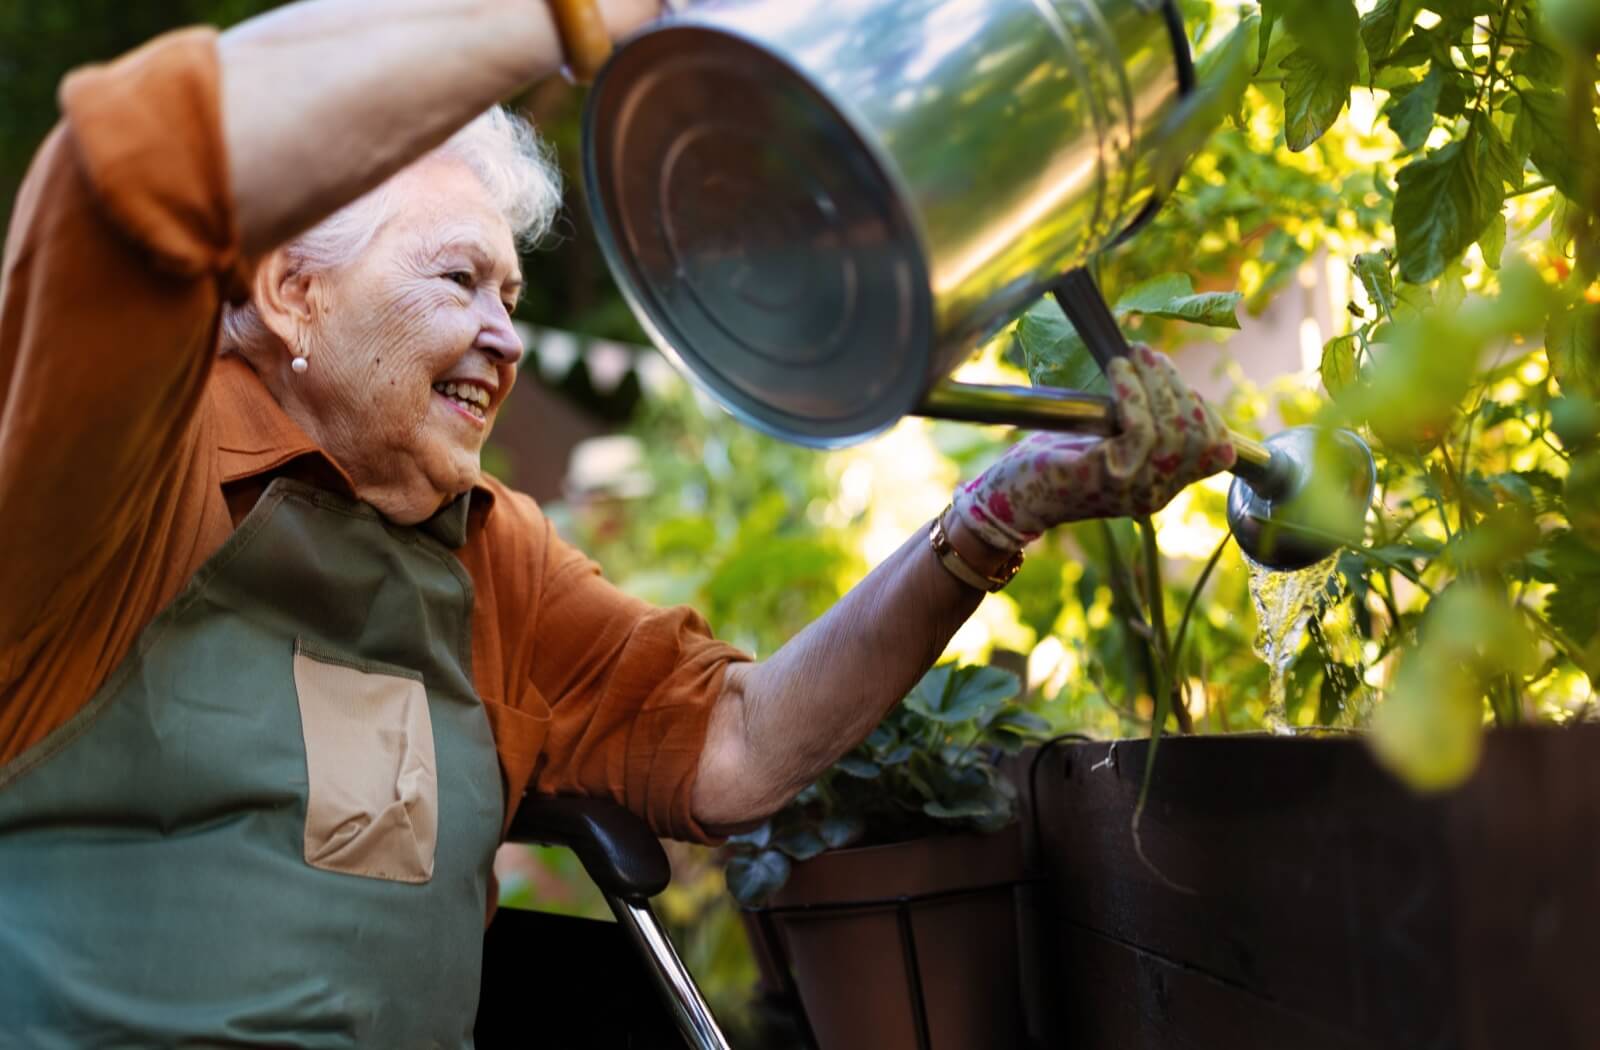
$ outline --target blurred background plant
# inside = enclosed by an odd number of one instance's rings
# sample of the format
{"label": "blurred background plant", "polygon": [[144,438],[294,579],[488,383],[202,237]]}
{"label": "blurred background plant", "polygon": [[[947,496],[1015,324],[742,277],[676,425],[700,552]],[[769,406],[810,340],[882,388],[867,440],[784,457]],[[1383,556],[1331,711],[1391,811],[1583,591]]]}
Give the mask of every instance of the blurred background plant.
{"label": "blurred background plant", "polygon": [[[1212,133],[1150,228],[1095,264],[1130,336],[1169,351],[1237,429],[1258,437],[1301,422],[1352,426],[1373,444],[1381,486],[1364,548],[1341,555],[1315,624],[1300,635],[1288,666],[1283,716],[1291,726],[1367,727],[1378,758],[1419,788],[1445,789],[1471,773],[1484,727],[1594,719],[1600,640],[1600,139],[1596,124],[1597,6],[1583,0],[1182,0],[1205,84],[1184,117]],[[1005,446],[1005,432],[911,420],[865,446],[823,455],[781,445],[734,424],[670,377],[655,379],[595,469],[577,470],[558,522],[620,585],[651,599],[696,605],[724,638],[768,654],[942,507],[952,486]],[[1268,669],[1257,655],[1249,573],[1223,525],[1225,479],[1189,489],[1148,523],[1092,523],[1060,530],[1034,546],[1023,574],[956,636],[947,657],[986,663],[996,649],[1023,654],[1026,704],[1054,729],[1109,735],[1261,729],[1268,712]],[[64,1],[0,9],[0,208],[6,208],[30,154],[55,119],[54,84],[73,65],[112,57],[167,27],[204,20],[224,25],[272,4],[253,0],[191,0],[158,4]],[[537,325],[641,344],[645,340],[612,287],[575,191],[558,244],[525,260],[530,286],[519,316]],[[712,852],[674,846],[677,876],[664,908],[715,1006],[739,1028],[755,974]],[[1041,305],[977,354],[962,378],[1093,383],[1065,319]],[[598,914],[572,858],[550,851],[507,868],[508,901]],[[581,94],[553,81],[517,100],[574,169]],[[1249,364],[1245,347],[1277,340],[1270,367]],[[1243,330],[1213,339],[1192,321]]]}

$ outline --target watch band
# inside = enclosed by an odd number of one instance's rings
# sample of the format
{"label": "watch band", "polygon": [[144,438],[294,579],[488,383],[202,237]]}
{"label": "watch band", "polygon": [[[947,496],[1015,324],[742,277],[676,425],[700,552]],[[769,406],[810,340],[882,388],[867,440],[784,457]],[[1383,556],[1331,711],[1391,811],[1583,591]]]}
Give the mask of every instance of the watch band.
{"label": "watch band", "polygon": [[966,561],[952,543],[944,527],[944,519],[952,507],[947,506],[933,521],[929,531],[930,546],[942,566],[960,581],[973,588],[991,593],[1001,590],[1017,575],[1024,561],[1024,552],[1019,550],[992,576],[985,574]]}
{"label": "watch band", "polygon": [[547,0],[558,30],[566,62],[564,71],[573,82],[590,83],[612,52],[612,42],[598,7],[597,0]]}

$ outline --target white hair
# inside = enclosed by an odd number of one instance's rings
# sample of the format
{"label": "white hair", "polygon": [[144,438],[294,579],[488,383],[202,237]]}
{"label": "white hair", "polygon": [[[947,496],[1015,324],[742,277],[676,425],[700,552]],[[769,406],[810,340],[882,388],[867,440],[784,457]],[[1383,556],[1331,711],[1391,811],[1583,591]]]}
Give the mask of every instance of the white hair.
{"label": "white hair", "polygon": [[[550,151],[527,121],[499,105],[475,118],[424,159],[446,157],[462,161],[482,183],[490,199],[511,228],[520,249],[530,249],[548,234],[561,205],[561,178]],[[393,178],[340,209],[283,246],[296,273],[326,272],[348,264],[360,256],[392,213]],[[221,350],[226,353],[258,345],[269,335],[252,301],[224,307],[221,322]]]}

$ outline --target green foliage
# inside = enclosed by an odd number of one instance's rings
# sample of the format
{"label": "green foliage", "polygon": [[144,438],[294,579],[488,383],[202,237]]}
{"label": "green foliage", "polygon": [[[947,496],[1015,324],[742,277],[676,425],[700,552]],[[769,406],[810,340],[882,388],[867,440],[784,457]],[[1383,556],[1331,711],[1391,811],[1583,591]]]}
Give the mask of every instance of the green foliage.
{"label": "green foliage", "polygon": [[658,604],[689,604],[702,613],[721,636],[754,653],[768,654],[831,606],[864,570],[855,547],[856,529],[849,523],[832,526],[816,523],[809,512],[838,481],[829,463],[809,451],[772,440],[721,415],[704,413],[685,384],[646,401],[632,427],[641,435],[639,472],[651,480],[650,492],[621,504],[607,497],[574,503],[565,512],[579,546],[605,566],[608,575],[626,590]]}
{"label": "green foliage", "polygon": [[1460,256],[1477,238],[1502,201],[1501,194],[1485,192],[1486,182],[1480,167],[1480,151],[1476,137],[1470,133],[1465,140],[1456,141],[1410,164],[1399,173],[1394,212],[1401,272],[1405,279],[1418,284],[1430,281],[1442,274],[1447,262]]}
{"label": "green foliage", "polygon": [[1330,128],[1347,104],[1354,76],[1354,69],[1332,68],[1317,61],[1308,50],[1298,49],[1283,59],[1287,144],[1291,150],[1304,150],[1318,139]]}
{"label": "green foliage", "polygon": [[1016,701],[1021,685],[1013,674],[992,667],[946,664],[931,669],[876,729],[775,816],[753,831],[734,837],[728,844],[727,884],[734,897],[746,907],[760,905],[788,881],[792,862],[808,860],[829,849],[888,844],[932,835],[998,831],[1015,820],[1015,791],[996,771],[995,761],[1048,734],[1049,725]]}
{"label": "green foliage", "polygon": [[[1082,338],[1052,299],[1042,299],[1028,310],[1013,328],[1016,352],[1035,384],[1103,392],[1106,382]],[[1112,306],[1113,314],[1121,321],[1141,317],[1181,321],[1210,327],[1238,329],[1236,309],[1241,298],[1239,292],[1196,294],[1190,277],[1183,273],[1170,273],[1147,280],[1127,290]]]}
{"label": "green foliage", "polygon": [[[1215,45],[1235,49],[1241,29],[1254,34],[1252,81],[1230,119],[1192,161],[1153,229],[1095,262],[1103,287],[1124,290],[1181,267],[1206,289],[1236,289],[1253,313],[1319,250],[1348,259],[1352,289],[1345,329],[1326,333],[1319,369],[1328,401],[1297,394],[1272,403],[1242,387],[1226,406],[1232,423],[1245,429],[1271,409],[1286,421],[1354,427],[1374,446],[1381,492],[1364,547],[1339,559],[1338,592],[1289,675],[1289,717],[1300,724],[1360,724],[1368,709],[1376,754],[1419,788],[1445,788],[1472,770],[1483,724],[1592,717],[1600,638],[1600,356],[1600,285],[1595,285],[1600,131],[1596,131],[1595,56],[1547,29],[1545,5],[1531,0],[1391,0],[1355,5],[1267,1]],[[1047,538],[1041,545],[1084,560],[1075,588],[1085,619],[1064,608],[1053,629],[1069,649],[1049,711],[1055,724],[1117,733],[1161,727],[1231,729],[1258,726],[1265,677],[1237,611],[1247,602],[1243,565],[1223,547],[1199,571],[1179,559],[1141,556],[1136,536],[1115,527]],[[1036,382],[1086,387],[1095,371],[1081,342],[1051,306],[1039,305],[1015,329],[1016,355]],[[1128,335],[1159,343],[1182,335],[1119,309]],[[1220,497],[1194,498],[1215,523]],[[1356,112],[1380,114],[1370,131],[1355,127]]]}

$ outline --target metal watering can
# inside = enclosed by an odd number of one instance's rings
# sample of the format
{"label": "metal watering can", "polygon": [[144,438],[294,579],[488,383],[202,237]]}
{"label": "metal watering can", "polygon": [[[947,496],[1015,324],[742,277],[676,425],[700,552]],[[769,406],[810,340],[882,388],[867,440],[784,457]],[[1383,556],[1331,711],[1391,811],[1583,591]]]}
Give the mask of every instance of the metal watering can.
{"label": "metal watering can", "polygon": [[[596,77],[584,115],[584,180],[599,240],[621,290],[653,341],[735,416],[769,434],[813,447],[835,447],[869,438],[908,414],[1054,430],[1115,432],[1112,402],[1078,391],[957,384],[944,378],[981,343],[1043,294],[1054,294],[1102,365],[1128,347],[1082,262],[1136,231],[1161,205],[1152,162],[1164,120],[1196,84],[1190,47],[1174,0],[714,0],[655,24],[623,45]],[[1309,565],[1359,536],[1375,478],[1370,451],[1353,433],[1298,430],[1258,443],[1235,435],[1239,458],[1229,502],[1229,521],[1245,553],[1273,569]],[[1350,499],[1335,504],[1309,495],[1312,469],[1336,473]]]}

